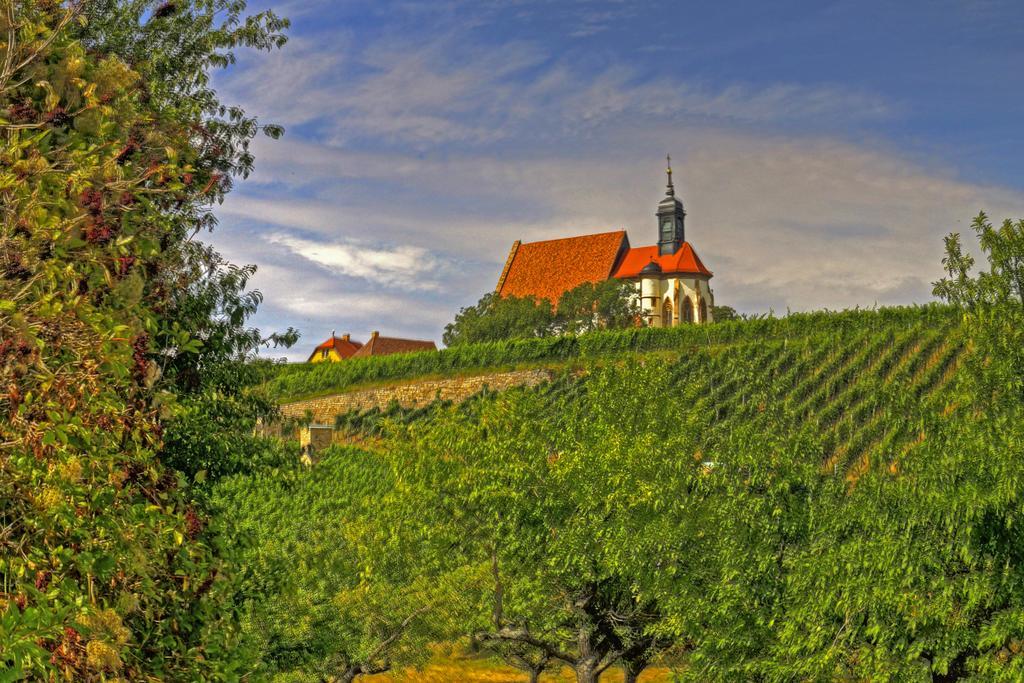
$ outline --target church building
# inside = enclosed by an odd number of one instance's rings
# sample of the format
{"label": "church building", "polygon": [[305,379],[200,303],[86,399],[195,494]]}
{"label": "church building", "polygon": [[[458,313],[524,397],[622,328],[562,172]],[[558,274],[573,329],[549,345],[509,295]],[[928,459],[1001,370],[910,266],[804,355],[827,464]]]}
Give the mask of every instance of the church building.
{"label": "church building", "polygon": [[711,323],[714,295],[709,283],[713,274],[703,263],[692,246],[685,238],[685,209],[675,194],[669,157],[667,192],[657,207],[658,244],[632,248],[625,230],[528,243],[516,241],[513,245],[495,290],[501,296],[531,296],[547,299],[555,305],[564,293],[586,282],[599,282],[613,278],[635,283],[643,318],[649,326],[666,327],[684,323]]}

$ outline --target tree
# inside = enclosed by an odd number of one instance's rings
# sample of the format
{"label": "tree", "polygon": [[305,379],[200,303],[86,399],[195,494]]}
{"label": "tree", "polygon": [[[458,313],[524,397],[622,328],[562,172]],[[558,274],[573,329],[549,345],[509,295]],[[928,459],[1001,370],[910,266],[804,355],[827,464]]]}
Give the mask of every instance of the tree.
{"label": "tree", "polygon": [[635,283],[612,279],[594,283],[584,283],[564,293],[558,303],[554,326],[559,332],[576,334],[601,329],[616,329],[636,326],[641,318]]}
{"label": "tree", "polygon": [[1024,319],[1024,220],[1007,220],[997,229],[982,212],[974,221],[973,226],[981,249],[986,257],[988,269],[974,276],[971,272],[975,264],[973,257],[963,253],[959,234],[951,234],[945,239],[946,255],[943,260],[948,276],[934,284],[934,294],[963,309],[973,323],[984,348],[981,357],[996,364],[975,369],[975,378],[989,380],[984,391],[1007,400],[1015,394],[1018,400],[1024,401],[1024,353],[1021,349],[1021,323]]}
{"label": "tree", "polygon": [[245,628],[262,652],[261,673],[272,676],[295,674],[349,683],[359,677],[424,662],[429,655],[428,643],[453,636],[452,619],[459,619],[460,596],[442,576],[415,571],[416,548],[406,543],[407,533],[384,533],[376,513],[392,485],[388,472],[373,453],[337,448],[326,452],[313,469],[294,466],[226,478],[216,486],[213,500],[250,573],[245,589]]}
{"label": "tree", "polygon": [[246,322],[256,310],[262,298],[259,292],[247,290],[248,281],[256,267],[238,267],[226,262],[208,246],[189,241],[180,249],[180,261],[164,273],[163,278],[175,277],[182,286],[167,287],[170,297],[166,314],[181,330],[190,330],[190,338],[199,345],[195,353],[180,353],[174,348],[155,354],[160,366],[160,387],[174,388],[177,398],[175,409],[164,421],[163,462],[181,472],[192,481],[200,471],[208,484],[223,476],[277,463],[281,452],[253,433],[258,420],[271,420],[277,416],[276,404],[262,391],[260,384],[273,364],[255,357],[256,350],[266,345],[289,346],[299,337],[294,330],[265,337],[256,329],[247,327]]}
{"label": "tree", "polygon": [[716,305],[712,307],[712,314],[714,322],[724,322],[738,320],[742,318],[736,311],[734,308],[726,305]]}
{"label": "tree", "polygon": [[555,309],[548,300],[534,297],[502,297],[496,293],[488,293],[474,306],[462,308],[454,321],[446,326],[443,341],[448,346],[522,338],[543,337],[561,334],[577,334],[595,330],[631,327],[639,324],[639,305],[634,284],[615,280],[608,280],[598,283],[584,283],[564,293]]}
{"label": "tree", "polygon": [[482,297],[476,305],[461,309],[454,321],[446,326],[442,339],[446,346],[504,340],[518,338],[541,337],[550,335],[554,316],[551,304],[546,300],[533,297],[502,297],[492,292]]}
{"label": "tree", "polygon": [[212,224],[211,206],[230,188],[229,178],[252,167],[245,143],[259,127],[240,113],[221,108],[208,84],[208,68],[229,62],[232,47],[279,45],[284,23],[268,12],[241,20],[244,3],[213,0],[68,3],[0,0],[0,342],[0,469],[0,513],[5,521],[0,602],[0,661],[4,670],[25,678],[208,680],[237,679],[248,667],[248,652],[239,640],[229,565],[206,521],[175,475],[161,463],[163,415],[174,411],[178,379],[161,378],[161,359],[202,355],[202,345],[172,312],[170,288],[187,288],[191,282],[176,265],[194,232]]}
{"label": "tree", "polygon": [[100,53],[115,55],[127,64],[139,65],[139,88],[148,109],[176,123],[182,133],[179,164],[185,169],[173,190],[151,200],[163,217],[166,231],[160,240],[160,256],[148,264],[143,281],[143,297],[159,312],[161,324],[149,336],[149,356],[160,366],[155,388],[176,394],[176,409],[164,419],[163,461],[192,478],[202,471],[209,482],[224,473],[253,465],[269,449],[250,436],[256,420],[271,417],[275,406],[252,392],[260,374],[252,363],[255,351],[264,345],[289,346],[298,339],[294,329],[267,337],[246,324],[263,299],[259,292],[246,290],[255,266],[238,267],[226,262],[215,250],[195,240],[200,233],[217,225],[213,209],[231,189],[234,177],[246,177],[254,167],[249,142],[260,130],[275,138],[283,132],[278,126],[262,125],[239,108],[226,106],[209,85],[209,71],[233,64],[238,47],[269,49],[283,46],[288,22],[269,11],[244,16],[245,3],[234,0],[196,0],[169,2],[153,0],[91,0],[87,23],[77,31],[83,44]]}
{"label": "tree", "polygon": [[[699,385],[688,389],[662,413],[649,410],[667,390],[669,374],[661,363],[633,364],[596,371],[570,403],[525,390],[514,390],[468,408],[453,408],[431,422],[413,426],[393,440],[395,451],[387,456],[394,481],[389,518],[418,517],[423,546],[420,559],[437,572],[441,568],[487,566],[491,583],[480,590],[480,609],[473,627],[476,640],[533,653],[534,661],[545,659],[572,666],[580,682],[596,682],[608,668],[622,662],[631,681],[669,642],[658,633],[662,615],[658,603],[642,596],[638,568],[659,565],[661,553],[632,536],[647,523],[656,523],[662,496],[651,481],[700,481],[702,462],[693,458],[704,415],[680,409],[699,394]],[[698,516],[674,540],[682,547],[697,540]],[[634,556],[649,549],[654,555]]]}

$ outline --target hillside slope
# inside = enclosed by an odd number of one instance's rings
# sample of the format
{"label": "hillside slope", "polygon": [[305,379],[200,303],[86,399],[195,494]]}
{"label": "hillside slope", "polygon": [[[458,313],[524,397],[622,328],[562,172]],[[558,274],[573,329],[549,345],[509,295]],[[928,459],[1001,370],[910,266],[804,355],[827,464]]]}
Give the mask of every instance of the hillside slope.
{"label": "hillside slope", "polygon": [[343,392],[355,387],[426,377],[443,377],[538,365],[553,367],[587,363],[596,360],[649,352],[688,353],[696,349],[712,350],[738,345],[777,342],[788,343],[815,339],[826,344],[833,335],[839,342],[863,334],[898,334],[915,329],[948,329],[956,324],[957,314],[947,306],[931,305],[920,307],[898,307],[867,311],[821,312],[794,314],[781,318],[765,318],[701,326],[685,325],[673,328],[639,328],[537,339],[523,339],[455,347],[438,351],[357,359],[336,363],[295,363],[277,367],[265,386],[272,396],[282,402]]}
{"label": "hillside slope", "polygon": [[[947,308],[930,307],[791,316],[784,319],[740,322],[719,326],[599,333],[583,337],[467,347],[431,354],[394,358],[390,362],[348,367],[344,364],[292,368],[270,384],[278,396],[340,393],[360,385],[360,381],[415,381],[417,374],[432,376],[476,372],[518,364],[542,364],[560,372],[556,380],[539,388],[554,400],[570,397],[588,367],[633,355],[667,360],[673,386],[700,385],[702,398],[693,409],[711,412],[708,445],[740,423],[788,433],[808,430],[821,445],[822,467],[853,479],[869,465],[875,452],[894,468],[902,453],[923,437],[921,423],[926,411],[943,411],[951,400],[944,392],[954,375],[965,346],[956,315]],[[394,406],[341,416],[337,423],[352,435],[378,434],[388,420],[410,421],[431,415],[429,407],[405,411]],[[504,364],[495,363],[503,346],[509,353]]]}
{"label": "hillside slope", "polygon": [[[907,559],[943,545],[928,535],[948,527],[929,521],[907,534],[901,523],[931,472],[934,503],[960,510],[946,476],[972,415],[959,371],[967,366],[967,335],[960,315],[949,307],[822,313],[710,326],[636,330],[478,346],[350,364],[288,367],[267,385],[280,397],[343,394],[369,385],[423,383],[425,378],[481,375],[512,367],[543,366],[551,381],[473,395],[455,407],[445,400],[402,409],[397,403],[338,416],[334,437],[350,445],[323,450],[314,465],[239,483],[224,509],[258,508],[265,548],[276,548],[284,565],[301,549],[304,565],[320,567],[359,556],[344,545],[358,540],[360,552],[391,546],[398,537],[415,544],[416,552],[383,551],[381,567],[438,572],[437,591],[473,575],[488,556],[488,577],[502,571],[497,590],[524,623],[543,623],[571,650],[574,602],[559,601],[593,573],[604,583],[618,630],[650,637],[643,624],[624,626],[622,614],[659,619],[660,627],[701,648],[700,656],[655,644],[651,681],[669,675],[666,665],[698,672],[710,659],[748,673],[757,667],[802,666],[804,651],[845,637],[850,586],[871,570],[895,587],[889,594],[872,586],[868,608],[899,616],[905,601]],[[434,657],[425,670],[444,679],[516,680],[500,663],[462,654],[450,661]],[[490,613],[486,581],[455,593],[476,598],[442,601],[448,611],[467,610],[453,636],[430,631],[416,637],[447,644]],[[300,615],[320,602],[301,592],[281,597],[283,613]],[[720,635],[740,627],[746,654],[717,649]],[[644,610],[620,612],[618,600],[632,601],[636,584],[646,587]],[[329,597],[345,576],[323,583],[319,570],[303,575]],[[363,596],[363,572],[348,577],[353,596]],[[380,585],[390,601],[405,584],[399,580]],[[964,544],[955,539],[948,544],[959,568]],[[805,679],[828,680],[829,661]],[[419,680],[408,671],[374,680]],[[425,662],[410,639],[408,662]],[[311,547],[308,539],[339,535],[337,540]],[[494,538],[501,538],[502,561],[494,560]],[[919,595],[934,595],[930,575]],[[906,658],[901,653],[891,659],[895,671]]]}

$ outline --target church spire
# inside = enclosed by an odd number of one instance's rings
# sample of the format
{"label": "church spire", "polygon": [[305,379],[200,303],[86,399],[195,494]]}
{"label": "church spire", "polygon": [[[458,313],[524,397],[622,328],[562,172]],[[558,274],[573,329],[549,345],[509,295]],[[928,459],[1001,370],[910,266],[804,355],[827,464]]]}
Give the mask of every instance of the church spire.
{"label": "church spire", "polygon": [[660,202],[656,213],[659,227],[659,239],[658,243],[660,255],[667,255],[676,253],[685,240],[684,228],[685,212],[682,203],[675,195],[675,190],[672,176],[671,155],[666,155],[667,170],[667,182],[666,195]]}
{"label": "church spire", "polygon": [[667,170],[667,189],[666,194],[670,197],[675,197],[675,192],[672,177],[671,157],[670,154],[666,154]]}

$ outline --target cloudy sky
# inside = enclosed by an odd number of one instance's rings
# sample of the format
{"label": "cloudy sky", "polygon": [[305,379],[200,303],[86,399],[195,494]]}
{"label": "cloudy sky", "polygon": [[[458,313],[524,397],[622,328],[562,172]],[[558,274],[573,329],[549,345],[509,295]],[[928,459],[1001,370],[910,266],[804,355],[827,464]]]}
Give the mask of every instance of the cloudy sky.
{"label": "cloudy sky", "polygon": [[713,272],[716,301],[749,313],[928,302],[932,281],[941,275],[942,235],[967,228],[980,209],[999,219],[1024,215],[1024,4],[1017,0],[841,0],[710,2],[600,0],[257,0],[253,8],[272,7],[293,20],[290,43],[276,54],[247,54],[215,81],[225,100],[288,129],[283,140],[257,142],[257,172],[225,202],[213,241],[231,260],[260,266],[254,283],[267,297],[256,323],[267,331],[296,326],[305,337],[293,359],[335,330],[362,339],[371,332],[436,340],[456,312],[494,287],[511,243],[626,228],[634,247],[656,242],[655,207],[664,190],[664,155],[672,153],[676,184],[688,211],[686,236]]}

